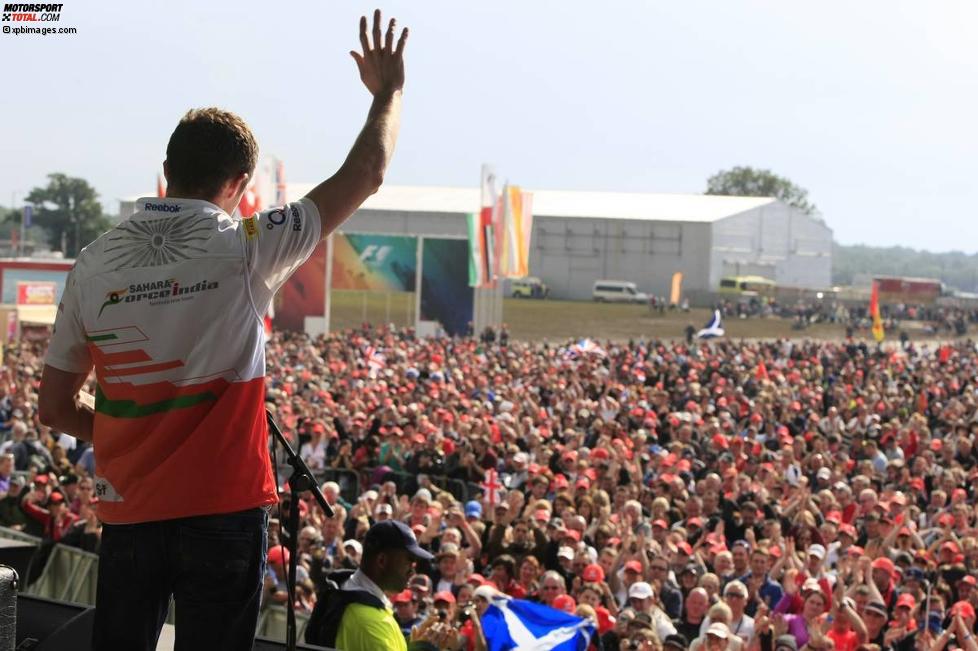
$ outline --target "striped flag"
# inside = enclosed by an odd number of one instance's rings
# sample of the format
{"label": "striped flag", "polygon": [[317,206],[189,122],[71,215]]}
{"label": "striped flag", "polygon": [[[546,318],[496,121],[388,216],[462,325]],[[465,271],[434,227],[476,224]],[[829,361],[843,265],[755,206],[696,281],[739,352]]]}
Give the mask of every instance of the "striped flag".
{"label": "striped flag", "polygon": [[517,186],[506,186],[503,191],[500,233],[502,237],[499,258],[499,277],[520,278],[527,276],[529,272],[529,243],[532,230],[532,219],[530,212],[532,205],[532,196]]}
{"label": "striped flag", "polygon": [[483,287],[487,281],[487,272],[485,260],[484,232],[482,228],[481,216],[471,212],[467,217],[469,256],[469,287]]}
{"label": "striped flag", "polygon": [[882,342],[885,336],[884,329],[880,313],[879,298],[879,291],[878,282],[874,280],[872,286],[869,309],[870,315],[872,319],[872,324],[871,331],[876,342]]}
{"label": "striped flag", "polygon": [[496,176],[492,167],[488,165],[482,165],[480,192],[481,197],[478,221],[477,244],[480,253],[477,261],[481,266],[476,277],[482,281],[477,287],[493,287],[498,273],[496,263],[498,259],[498,244],[497,240],[499,211],[499,199],[496,187]]}

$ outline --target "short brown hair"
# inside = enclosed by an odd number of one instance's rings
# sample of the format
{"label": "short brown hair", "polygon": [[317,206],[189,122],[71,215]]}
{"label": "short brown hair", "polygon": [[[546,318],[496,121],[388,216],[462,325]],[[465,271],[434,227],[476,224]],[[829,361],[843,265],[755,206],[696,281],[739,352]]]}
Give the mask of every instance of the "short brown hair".
{"label": "short brown hair", "polygon": [[251,131],[243,119],[233,113],[216,108],[190,109],[180,121],[171,136],[166,150],[169,184],[181,192],[202,198],[210,198],[216,195],[224,183],[244,173],[252,174],[257,162],[258,146]]}

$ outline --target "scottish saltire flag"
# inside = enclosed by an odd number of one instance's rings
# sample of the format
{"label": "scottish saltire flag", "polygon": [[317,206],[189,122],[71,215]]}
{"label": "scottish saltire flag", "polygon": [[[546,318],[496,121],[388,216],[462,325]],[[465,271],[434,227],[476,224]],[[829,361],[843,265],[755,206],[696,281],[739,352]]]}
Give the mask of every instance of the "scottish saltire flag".
{"label": "scottish saltire flag", "polygon": [[706,326],[697,333],[697,337],[701,339],[708,339],[712,338],[723,337],[725,333],[722,324],[721,315],[719,310],[715,310],[714,315],[706,325]]}
{"label": "scottish saltire flag", "polygon": [[533,602],[510,598],[504,595],[497,595],[481,619],[483,631],[490,651],[585,651],[595,633],[595,625],[588,620]]}

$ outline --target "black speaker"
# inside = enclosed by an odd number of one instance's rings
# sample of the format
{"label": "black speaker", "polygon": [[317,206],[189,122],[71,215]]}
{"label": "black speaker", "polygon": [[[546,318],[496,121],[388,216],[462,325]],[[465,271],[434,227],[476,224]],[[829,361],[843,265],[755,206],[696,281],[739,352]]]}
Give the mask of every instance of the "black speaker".
{"label": "black speaker", "polygon": [[[65,625],[73,621],[81,622],[81,616],[90,610],[94,613],[93,609],[85,606],[52,600],[25,594],[18,594],[17,601],[16,634],[17,648],[33,649],[48,648],[39,646]],[[75,637],[73,645],[63,647],[64,649],[79,648],[78,642],[83,640],[83,648],[87,649],[91,635],[91,621],[89,621],[87,638]]]}
{"label": "black speaker", "polygon": [[[95,608],[23,594],[17,596],[17,631],[16,635],[17,649],[36,651],[90,651]],[[256,637],[253,651],[285,651],[286,645],[282,642],[262,637]],[[305,651],[332,651],[322,647],[309,645],[300,643],[296,648]]]}

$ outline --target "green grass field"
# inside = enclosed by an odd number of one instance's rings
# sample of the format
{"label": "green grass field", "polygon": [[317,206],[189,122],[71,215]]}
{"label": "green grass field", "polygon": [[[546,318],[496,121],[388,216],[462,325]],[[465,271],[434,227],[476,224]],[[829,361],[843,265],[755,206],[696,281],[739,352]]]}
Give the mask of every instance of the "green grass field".
{"label": "green grass field", "polygon": [[[687,313],[667,311],[665,315],[653,314],[644,305],[606,304],[582,301],[538,300],[506,298],[504,302],[504,320],[514,338],[525,340],[561,340],[587,336],[604,339],[623,340],[631,338],[682,338],[688,322],[698,329],[706,323],[710,315],[709,309],[694,309]],[[376,324],[392,323],[398,326],[414,324],[414,293],[373,293],[335,290],[332,294],[332,330],[356,327],[365,321]],[[723,322],[729,338],[773,338],[786,337],[824,339],[840,339],[845,335],[843,327],[827,324],[818,324],[801,331],[793,330],[790,320],[772,319],[729,319]]]}

